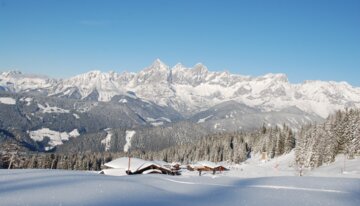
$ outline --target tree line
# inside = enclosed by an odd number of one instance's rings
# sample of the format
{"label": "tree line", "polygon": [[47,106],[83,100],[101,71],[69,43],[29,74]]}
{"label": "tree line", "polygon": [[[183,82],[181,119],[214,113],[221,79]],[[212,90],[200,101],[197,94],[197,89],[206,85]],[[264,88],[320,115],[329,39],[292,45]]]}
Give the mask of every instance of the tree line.
{"label": "tree line", "polygon": [[14,144],[7,144],[9,151],[5,150],[0,151],[0,168],[9,169],[19,169],[23,168],[32,169],[53,169],[76,170],[90,170],[97,171],[101,170],[104,163],[111,161],[114,157],[116,158],[121,156],[124,154],[116,153],[98,153],[88,152],[68,154],[46,153],[39,153],[25,152],[21,151],[13,152],[11,151],[18,146]]}

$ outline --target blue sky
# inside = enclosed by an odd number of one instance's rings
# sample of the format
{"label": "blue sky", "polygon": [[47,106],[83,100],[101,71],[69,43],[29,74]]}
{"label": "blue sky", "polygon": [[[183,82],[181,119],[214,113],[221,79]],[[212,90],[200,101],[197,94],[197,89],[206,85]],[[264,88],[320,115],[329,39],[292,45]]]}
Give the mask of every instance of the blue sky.
{"label": "blue sky", "polygon": [[310,79],[345,81],[360,87],[360,0],[354,0],[240,0],[236,1],[188,0],[179,1],[173,0],[86,0],[0,0],[0,71],[15,69],[28,73],[35,73],[64,78],[77,74],[96,69],[104,71],[138,71],[149,65],[158,57],[170,66],[180,62],[189,67],[200,61],[213,71],[227,70],[233,73],[248,75],[261,75],[267,73],[286,73],[290,81],[295,83]]}

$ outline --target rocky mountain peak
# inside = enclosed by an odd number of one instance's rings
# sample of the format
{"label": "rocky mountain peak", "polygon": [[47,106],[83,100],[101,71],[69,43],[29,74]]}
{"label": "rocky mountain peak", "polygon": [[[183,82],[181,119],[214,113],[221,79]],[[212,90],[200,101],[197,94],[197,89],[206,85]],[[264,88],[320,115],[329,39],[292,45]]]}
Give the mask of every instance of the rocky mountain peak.
{"label": "rocky mountain peak", "polygon": [[194,72],[201,73],[206,73],[208,72],[208,68],[203,64],[201,63],[197,63],[197,65],[196,63],[192,69]]}
{"label": "rocky mountain peak", "polygon": [[135,78],[136,78],[136,85],[146,83],[162,83],[167,82],[168,78],[169,80],[169,75],[171,75],[171,73],[168,65],[167,65],[159,59],[156,59],[151,65],[138,73]]}
{"label": "rocky mountain peak", "polygon": [[288,82],[288,78],[286,74],[280,73],[275,73],[277,74],[271,73],[269,73],[263,76],[262,77],[266,79],[269,79],[280,82]]}
{"label": "rocky mountain peak", "polygon": [[169,66],[167,65],[158,58],[151,64],[151,66],[146,69],[157,70],[165,70],[165,71],[169,70]]}
{"label": "rocky mountain peak", "polygon": [[176,73],[177,72],[179,72],[185,70],[186,68],[183,64],[179,63],[178,63],[170,69],[172,70],[172,71]]}

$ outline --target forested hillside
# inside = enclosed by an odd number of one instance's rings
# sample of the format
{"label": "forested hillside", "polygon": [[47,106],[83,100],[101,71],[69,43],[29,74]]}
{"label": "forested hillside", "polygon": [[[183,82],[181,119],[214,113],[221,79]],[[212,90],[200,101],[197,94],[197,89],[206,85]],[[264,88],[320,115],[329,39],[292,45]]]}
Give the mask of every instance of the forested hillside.
{"label": "forested hillside", "polygon": [[334,114],[329,116],[324,123],[304,126],[301,130],[295,133],[286,126],[272,128],[263,127],[258,132],[244,133],[240,132],[236,133],[223,133],[209,136],[200,140],[194,144],[187,144],[180,146],[176,146],[165,149],[159,152],[150,152],[139,155],[143,158],[148,159],[162,159],[166,161],[193,162],[201,160],[207,160],[215,162],[228,161],[236,163],[242,162],[252,154],[266,152],[268,157],[272,158],[290,152],[294,147],[296,152],[296,161],[298,165],[306,167],[314,168],[324,164],[334,162],[336,154],[345,154],[348,160],[360,155],[360,110],[352,109],[343,111],[338,111]]}
{"label": "forested hillside", "polygon": [[[170,162],[177,161],[175,162],[189,163],[201,160],[208,160],[216,162],[226,161],[239,163],[247,159],[250,155],[251,151],[258,152],[266,152],[270,158],[289,152],[294,148],[295,144],[294,134],[288,127],[284,126],[283,130],[277,127],[273,128],[269,128],[263,127],[258,131],[246,133],[239,132],[235,133],[222,133],[206,136],[192,143],[179,144],[159,151],[154,150],[150,151],[146,151],[139,149],[131,151],[130,156],[153,160],[162,160]],[[35,153],[29,154],[25,152],[11,153],[16,145],[12,144],[8,144],[3,151],[2,159],[0,161],[4,167],[9,167],[11,161],[11,168],[40,168],[94,170],[99,170],[101,165],[108,161],[121,156],[129,155],[129,153],[94,152],[48,153]]]}
{"label": "forested hillside", "polygon": [[295,145],[295,138],[291,129],[284,125],[282,130],[280,127],[270,128],[263,127],[259,130],[254,132],[248,133],[239,132],[235,133],[221,133],[213,135],[210,135],[194,143],[175,146],[165,149],[159,152],[151,152],[140,154],[140,157],[147,159],[161,159],[170,162],[174,161],[188,163],[203,160],[207,160],[215,162],[220,162],[225,161],[239,163],[250,157],[251,153],[264,152],[271,158],[278,156],[291,151]]}
{"label": "forested hillside", "polygon": [[325,123],[321,124],[305,126],[299,133],[298,132],[296,150],[296,162],[300,165],[313,168],[328,163],[333,162],[337,154],[342,153],[346,155],[350,159],[360,155],[360,110],[350,109],[343,111],[339,111],[328,117]]}

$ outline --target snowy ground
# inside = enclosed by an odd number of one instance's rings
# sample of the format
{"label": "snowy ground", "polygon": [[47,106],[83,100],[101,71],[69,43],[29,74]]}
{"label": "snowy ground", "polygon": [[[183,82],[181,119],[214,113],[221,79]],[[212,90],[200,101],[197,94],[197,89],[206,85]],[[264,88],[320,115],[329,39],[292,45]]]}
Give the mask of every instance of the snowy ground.
{"label": "snowy ground", "polygon": [[[291,153],[266,161],[261,160],[260,155],[255,155],[243,163],[235,165],[230,165],[230,170],[226,175],[246,178],[253,177],[281,176],[298,176],[300,168],[294,163],[295,157],[294,150]],[[360,157],[352,160],[345,159],[345,170],[344,167],[344,155],[338,155],[333,163],[326,165],[320,167],[312,170],[308,169],[303,169],[303,176],[337,177],[360,178]]]}
{"label": "snowy ground", "polygon": [[227,176],[177,176],[155,175],[111,176],[95,174],[88,172],[53,170],[0,170],[0,205],[34,205],[38,206],[45,205],[151,205],[303,205],[360,205],[360,179],[346,178],[314,177],[273,177],[251,178],[239,178]]}
{"label": "snowy ground", "polygon": [[137,175],[127,176],[122,169],[108,170],[105,176],[92,172],[53,170],[0,170],[0,206],[7,205],[127,205],[267,205],[360,205],[360,158],[353,160],[346,160],[344,173],[343,170],[344,162],[341,155],[333,164],[321,167],[311,171],[305,171],[303,177],[299,177],[293,162],[293,152],[280,158],[264,162],[255,156],[244,163],[239,165],[232,165],[231,170],[213,175],[209,172],[204,172],[200,178],[197,172],[185,172],[180,176],[154,175]]}

